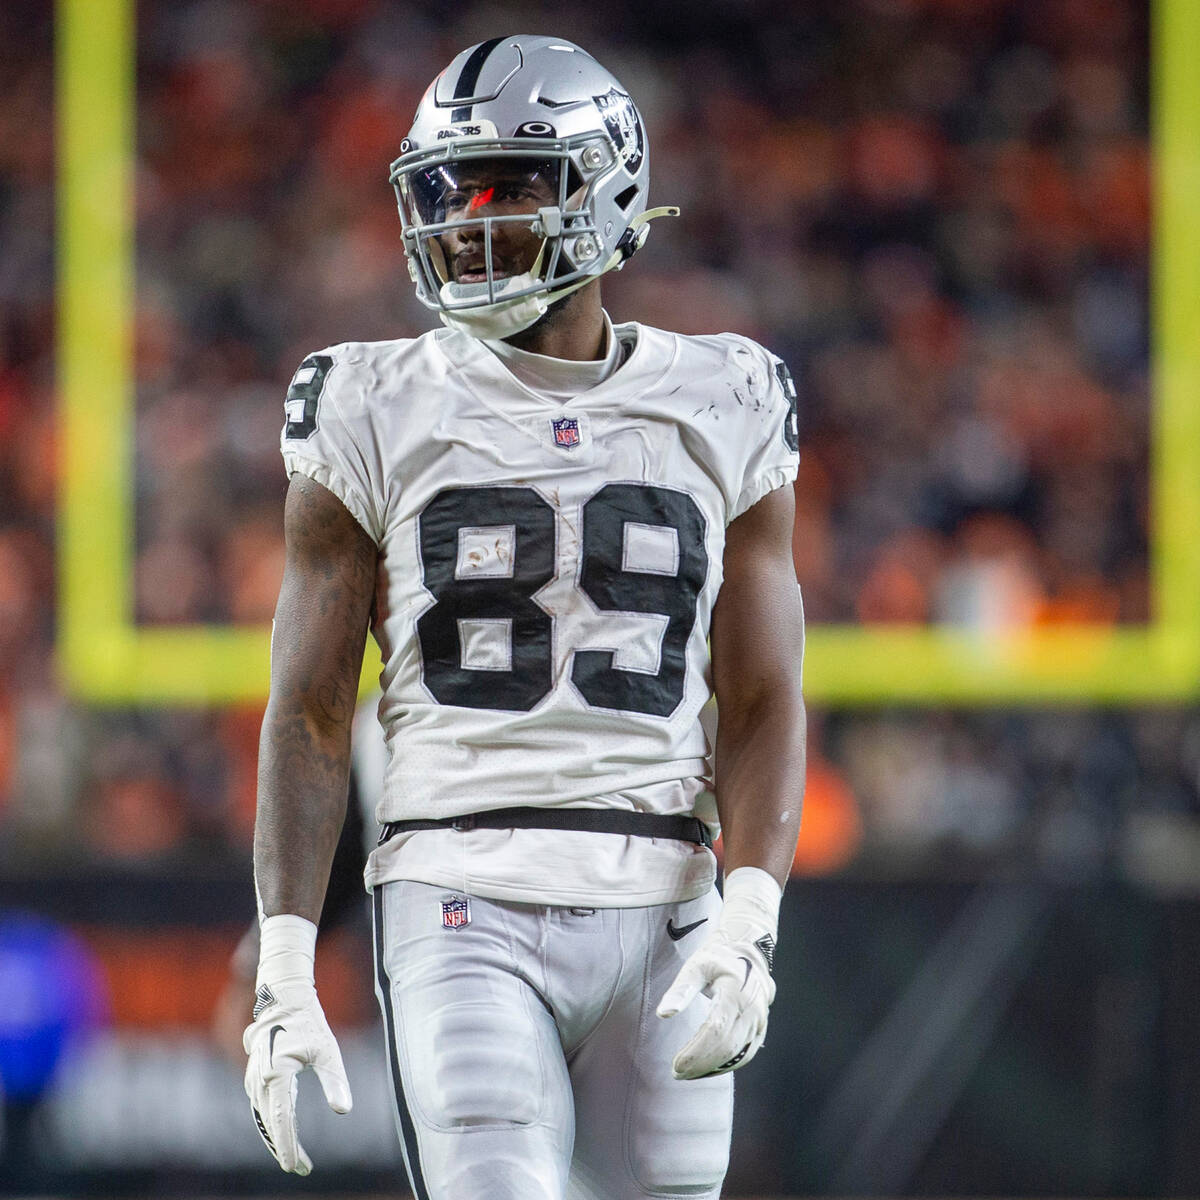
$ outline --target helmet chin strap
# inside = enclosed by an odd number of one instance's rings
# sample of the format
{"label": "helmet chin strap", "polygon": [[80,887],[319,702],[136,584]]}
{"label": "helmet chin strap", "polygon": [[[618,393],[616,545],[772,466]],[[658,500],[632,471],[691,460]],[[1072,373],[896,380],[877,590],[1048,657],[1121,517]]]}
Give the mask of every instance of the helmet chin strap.
{"label": "helmet chin strap", "polygon": [[[650,221],[659,217],[680,215],[680,208],[673,206],[663,206],[645,211],[632,219],[619,247],[598,272],[555,291],[528,294],[511,300],[503,300],[503,293],[536,286],[546,247],[545,240],[532,267],[526,273],[506,279],[492,291],[501,297],[494,302],[469,309],[448,310],[442,307],[438,315],[448,328],[482,340],[503,340],[527,328],[543,316],[550,306],[614,269],[620,269],[645,242]],[[487,295],[487,283],[465,285],[448,282],[439,290],[443,304],[460,301],[478,292]]]}
{"label": "helmet chin strap", "polygon": [[[513,300],[500,300],[470,309],[448,310],[444,308],[439,311],[439,317],[448,328],[484,340],[502,340],[530,326],[548,310],[549,302],[545,294],[531,293]],[[536,281],[531,271],[504,280],[499,292],[515,290],[533,285]],[[448,283],[441,288],[440,294],[443,302],[465,299],[463,285]],[[486,284],[473,285],[486,290]]]}

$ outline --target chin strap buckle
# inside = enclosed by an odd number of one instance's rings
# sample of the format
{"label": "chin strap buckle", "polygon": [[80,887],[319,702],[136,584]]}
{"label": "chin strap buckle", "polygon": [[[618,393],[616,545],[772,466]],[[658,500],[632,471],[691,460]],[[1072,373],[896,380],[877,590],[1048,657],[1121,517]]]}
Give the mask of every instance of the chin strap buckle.
{"label": "chin strap buckle", "polygon": [[615,248],[616,253],[620,256],[619,266],[623,266],[643,244],[648,233],[648,229],[644,228],[636,231],[631,226],[622,235]]}

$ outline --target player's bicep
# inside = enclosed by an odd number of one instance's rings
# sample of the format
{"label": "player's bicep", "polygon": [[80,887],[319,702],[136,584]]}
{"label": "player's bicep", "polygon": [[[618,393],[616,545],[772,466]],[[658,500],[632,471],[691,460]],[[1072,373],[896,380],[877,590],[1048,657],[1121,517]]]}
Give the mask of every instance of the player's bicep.
{"label": "player's bicep", "polygon": [[799,694],[804,646],[803,612],[792,560],[792,536],[795,509],[794,490],[789,483],[768,493],[728,526],[723,560],[724,578],[712,615],[711,646],[714,685],[720,712],[749,707],[780,688]]}
{"label": "player's bicep", "polygon": [[291,477],[285,508],[285,566],[272,635],[272,695],[288,694],[300,700],[318,718],[341,723],[352,719],[370,611],[374,594],[377,553],[375,544],[334,493],[299,472]]}

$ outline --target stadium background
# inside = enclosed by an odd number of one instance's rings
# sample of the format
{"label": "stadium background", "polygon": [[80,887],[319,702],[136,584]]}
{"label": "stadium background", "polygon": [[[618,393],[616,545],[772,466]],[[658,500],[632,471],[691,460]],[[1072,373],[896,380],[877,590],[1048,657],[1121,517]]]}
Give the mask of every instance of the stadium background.
{"label": "stadium background", "polygon": [[320,986],[346,1045],[357,1110],[336,1120],[306,1090],[303,1117],[318,1174],[301,1185],[274,1170],[246,1117],[237,1072],[218,1055],[208,1027],[234,942],[253,908],[248,859],[266,638],[281,566],[282,473],[276,449],[283,388],[305,352],[341,340],[414,335],[430,325],[408,285],[386,171],[426,82],[464,45],[507,31],[558,32],[594,51],[638,98],[651,134],[653,201],[684,209],[605,290],[613,314],[688,331],[731,329],[755,337],[790,362],[800,388],[803,447],[795,557],[809,618],[812,768],[804,831],[786,907],[772,1039],[741,1088],[729,1194],[1144,1194],[1200,1190],[1197,895],[1200,891],[1200,672],[1188,550],[1195,533],[1193,404],[1187,225],[1170,205],[1200,173],[1200,114],[1181,78],[1200,38],[1191,0],[827,0],[799,2],[559,4],[551,22],[536,5],[283,0],[68,0],[0,9],[0,910],[0,1075],[7,1103],[0,1189],[119,1195],[402,1189],[360,930],[323,938]]}

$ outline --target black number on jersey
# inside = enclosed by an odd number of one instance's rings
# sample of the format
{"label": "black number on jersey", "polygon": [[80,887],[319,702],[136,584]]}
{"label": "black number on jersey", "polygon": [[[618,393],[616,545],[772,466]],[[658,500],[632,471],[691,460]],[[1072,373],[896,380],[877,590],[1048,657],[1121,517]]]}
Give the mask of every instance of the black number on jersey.
{"label": "black number on jersey", "polygon": [[[553,631],[551,618],[532,597],[555,575],[555,511],[533,488],[506,486],[444,489],[423,510],[418,521],[423,583],[437,602],[416,621],[425,683],[439,704],[527,712],[548,695],[553,685]],[[613,649],[576,649],[571,678],[586,702],[595,707],[669,717],[684,697],[687,649],[708,567],[704,516],[690,494],[659,486],[613,483],[601,488],[582,508],[580,587],[599,610],[612,613],[656,615],[665,619],[657,671],[616,667]],[[463,667],[464,637],[487,622],[504,622],[509,651],[507,659],[484,666]],[[658,548],[657,562],[638,564],[627,551],[629,528],[645,530]]]}
{"label": "black number on jersey", "polygon": [[799,447],[798,408],[797,388],[787,367],[782,361],[775,361],[775,371],[778,382],[789,405],[788,410],[784,417],[782,432],[784,443],[790,451],[797,452]]}
{"label": "black number on jersey", "polygon": [[[551,688],[552,658],[552,619],[531,597],[554,577],[555,512],[531,487],[501,486],[442,490],[423,510],[418,522],[423,584],[438,601],[417,620],[425,683],[439,703],[478,708],[529,711]],[[506,670],[462,667],[463,622],[506,622],[510,659]],[[464,530],[490,530],[500,527],[507,536],[494,539],[488,555],[495,560],[478,573],[459,574]]]}
{"label": "black number on jersey", "polygon": [[[686,671],[686,646],[695,622],[697,600],[707,574],[708,558],[704,543],[705,521],[695,501],[687,493],[650,485],[610,483],[601,489],[583,506],[581,587],[600,610],[665,615],[668,623],[662,637],[658,671],[653,674],[614,667],[612,650],[576,650],[571,678],[591,706],[669,717],[683,697]],[[626,524],[672,529],[675,534],[675,572],[671,574],[625,568]]]}
{"label": "black number on jersey", "polygon": [[333,365],[333,357],[326,355],[309,355],[301,364],[291,382],[285,399],[285,439],[290,440],[307,440],[317,428],[317,411],[327,375]]}

